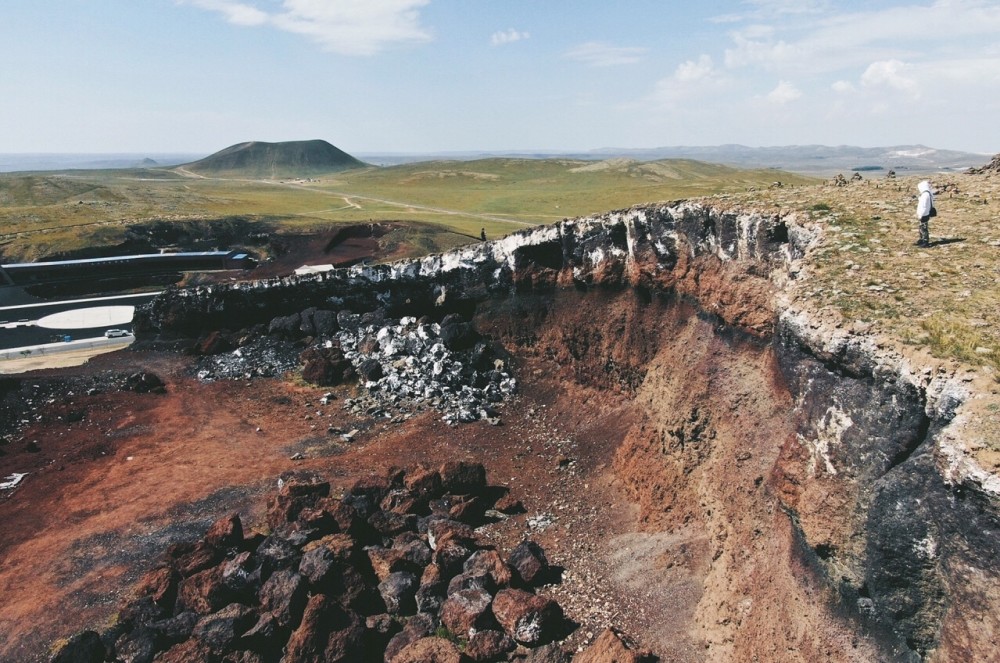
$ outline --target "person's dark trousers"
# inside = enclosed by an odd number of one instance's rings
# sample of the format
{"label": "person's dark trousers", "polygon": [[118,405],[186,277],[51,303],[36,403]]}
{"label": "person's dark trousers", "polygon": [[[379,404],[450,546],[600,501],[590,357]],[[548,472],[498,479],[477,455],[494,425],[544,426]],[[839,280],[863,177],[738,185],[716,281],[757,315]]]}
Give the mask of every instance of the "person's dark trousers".
{"label": "person's dark trousers", "polygon": [[919,221],[919,233],[920,235],[918,244],[923,245],[929,245],[929,216],[922,216]]}

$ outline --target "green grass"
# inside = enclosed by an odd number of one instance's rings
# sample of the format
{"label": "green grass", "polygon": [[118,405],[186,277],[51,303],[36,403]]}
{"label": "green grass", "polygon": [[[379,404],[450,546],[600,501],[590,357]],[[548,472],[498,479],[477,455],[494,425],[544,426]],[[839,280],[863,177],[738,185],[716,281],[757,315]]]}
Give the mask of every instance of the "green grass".
{"label": "green grass", "polygon": [[[815,180],[769,170],[749,171],[691,161],[673,160],[642,163],[626,160],[598,162],[563,159],[497,159],[464,162],[434,161],[384,168],[368,167],[304,179],[270,180],[188,176],[168,169],[87,171],[1,175],[0,180],[0,246],[5,260],[33,260],[49,253],[120,242],[126,225],[157,220],[206,220],[240,216],[275,224],[284,231],[307,232],[334,224],[389,220],[419,222],[426,236],[428,226],[473,239],[483,230],[492,239],[524,227],[628,207],[635,204],[745,190],[765,186],[777,178],[787,183],[809,183]],[[417,238],[428,245],[427,236]]]}

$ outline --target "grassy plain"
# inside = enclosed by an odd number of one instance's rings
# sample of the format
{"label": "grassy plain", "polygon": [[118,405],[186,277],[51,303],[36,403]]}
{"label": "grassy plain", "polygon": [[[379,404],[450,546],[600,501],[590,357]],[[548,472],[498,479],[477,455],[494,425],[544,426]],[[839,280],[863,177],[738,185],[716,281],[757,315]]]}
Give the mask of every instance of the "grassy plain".
{"label": "grassy plain", "polygon": [[300,179],[272,180],[213,178],[176,169],[97,171],[0,175],[0,256],[4,261],[33,260],[58,251],[120,242],[128,225],[159,220],[180,221],[240,218],[288,233],[307,233],[337,224],[388,220],[413,222],[386,239],[416,255],[442,251],[478,238],[482,228],[491,239],[524,227],[651,202],[712,196],[718,204],[796,212],[822,227],[825,239],[809,258],[809,278],[797,294],[820,307],[835,307],[851,322],[869,325],[939,356],[1000,372],[1000,175],[948,175],[934,178],[941,215],[930,225],[934,246],[920,251],[911,245],[917,234],[912,216],[918,178],[868,179],[841,187],[776,170],[742,170],[686,160],[645,162],[617,159],[600,162],[559,159],[494,159],[472,161],[431,161],[384,168],[369,167]]}
{"label": "grassy plain", "polygon": [[400,220],[428,224],[450,234],[478,238],[481,229],[494,238],[523,227],[655,201],[693,197],[765,186],[774,180],[802,184],[816,180],[771,170],[748,171],[690,161],[665,161],[642,163],[626,160],[595,162],[572,160],[488,159],[468,162],[435,161],[384,168],[371,167],[300,179],[272,180],[209,177],[176,169],[96,171],[0,175],[0,248],[5,260],[34,260],[53,252],[120,242],[126,225],[157,220],[209,220],[233,216],[262,221],[289,232],[307,232],[336,223]]}

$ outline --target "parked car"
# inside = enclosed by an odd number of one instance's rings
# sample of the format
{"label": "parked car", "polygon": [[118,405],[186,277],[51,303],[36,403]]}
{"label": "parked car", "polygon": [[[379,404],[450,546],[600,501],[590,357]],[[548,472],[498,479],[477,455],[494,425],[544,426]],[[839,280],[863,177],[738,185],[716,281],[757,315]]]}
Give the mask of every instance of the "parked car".
{"label": "parked car", "polygon": [[109,329],[104,332],[104,336],[107,338],[112,338],[128,336],[129,334],[128,330],[118,329]]}

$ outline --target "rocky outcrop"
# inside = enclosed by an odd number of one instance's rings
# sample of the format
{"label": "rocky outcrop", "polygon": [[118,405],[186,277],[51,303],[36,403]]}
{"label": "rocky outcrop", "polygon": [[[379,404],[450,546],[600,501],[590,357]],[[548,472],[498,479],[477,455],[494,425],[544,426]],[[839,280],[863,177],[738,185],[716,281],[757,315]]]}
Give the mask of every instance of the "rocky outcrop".
{"label": "rocky outcrop", "polygon": [[994,156],[990,163],[980,167],[972,167],[966,170],[966,174],[975,175],[990,175],[1000,173],[1000,154]]}
{"label": "rocky outcrop", "polygon": [[[810,660],[838,647],[847,631],[865,633],[887,660],[973,660],[988,655],[1000,621],[1000,479],[975,462],[976,432],[966,408],[976,393],[960,372],[919,367],[880,338],[845,328],[835,317],[801,306],[790,296],[818,230],[792,216],[747,213],[684,202],[625,210],[536,229],[425,259],[254,283],[167,291],[144,312],[136,328],[145,334],[198,336],[208,328],[239,328],[266,323],[308,307],[361,312],[381,307],[389,317],[474,313],[478,331],[526,352],[543,353],[579,382],[626,392],[646,407],[647,424],[629,432],[616,461],[617,472],[642,508],[645,523],[665,529],[699,521],[713,542],[704,583],[715,602],[701,604],[696,618],[713,632],[705,636],[719,660],[743,660],[751,650],[744,634],[754,628],[773,634],[776,645],[797,642],[797,655],[782,651],[787,660]],[[841,634],[797,633],[774,624],[774,613],[793,623],[801,616],[774,597],[747,606],[742,598],[757,592],[761,569],[768,569],[806,602],[824,596],[826,615],[842,616]],[[463,546],[455,539],[436,556],[446,566]],[[599,308],[602,297],[614,297],[617,309]],[[767,399],[749,396],[766,389]]]}
{"label": "rocky outcrop", "polygon": [[[501,239],[417,260],[380,265],[366,265],[320,273],[253,282],[168,290],[136,315],[136,332],[147,337],[154,334],[199,337],[208,329],[241,329],[297,314],[306,307],[365,312],[381,307],[392,317],[473,311],[478,303],[496,297],[563,286],[673,290],[700,298],[716,315],[757,335],[773,332],[772,310],[757,314],[740,306],[741,297],[767,284],[774,273],[802,255],[812,237],[804,228],[788,225],[782,217],[726,212],[716,208],[681,203],[673,205],[630,209],[598,217],[579,219],[516,233]],[[730,265],[737,261],[755,263],[755,272],[720,276],[726,283],[697,281],[693,268],[705,260]]]}

